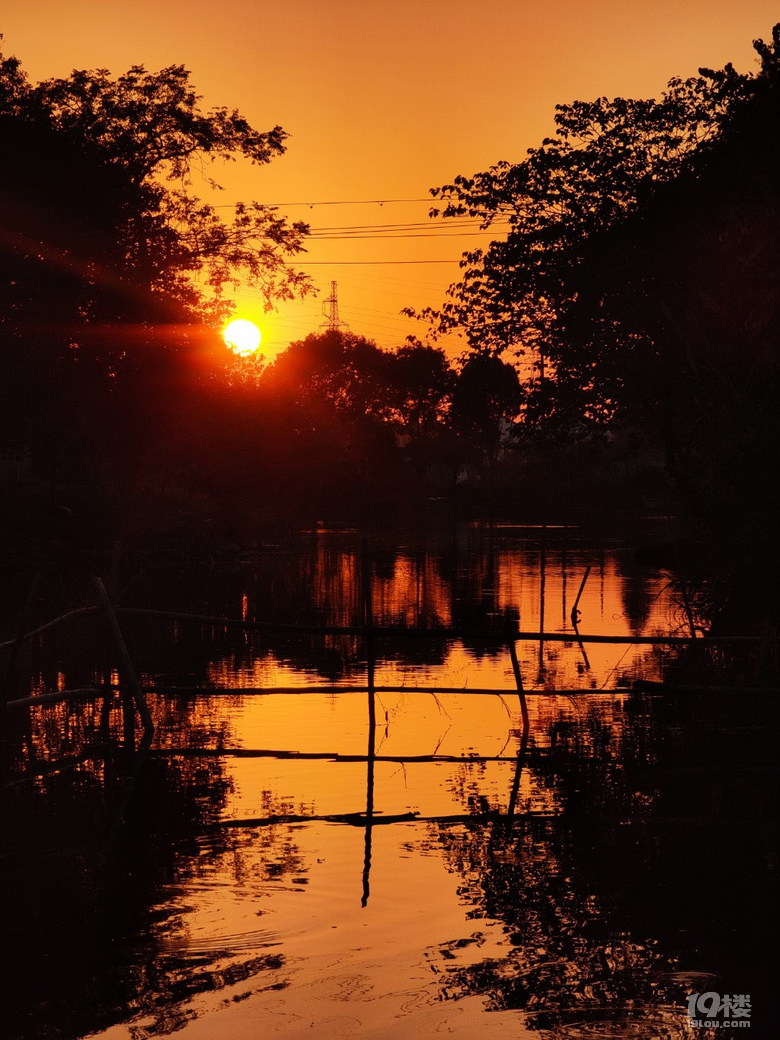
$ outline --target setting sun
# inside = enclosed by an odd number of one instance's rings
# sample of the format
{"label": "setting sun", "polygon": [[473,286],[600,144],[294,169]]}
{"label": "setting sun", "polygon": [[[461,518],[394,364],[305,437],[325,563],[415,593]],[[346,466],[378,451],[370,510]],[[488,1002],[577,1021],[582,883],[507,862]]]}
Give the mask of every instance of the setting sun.
{"label": "setting sun", "polygon": [[257,351],[261,341],[261,332],[257,325],[248,319],[237,318],[230,321],[224,330],[223,337],[226,344],[236,354],[243,357],[247,357]]}

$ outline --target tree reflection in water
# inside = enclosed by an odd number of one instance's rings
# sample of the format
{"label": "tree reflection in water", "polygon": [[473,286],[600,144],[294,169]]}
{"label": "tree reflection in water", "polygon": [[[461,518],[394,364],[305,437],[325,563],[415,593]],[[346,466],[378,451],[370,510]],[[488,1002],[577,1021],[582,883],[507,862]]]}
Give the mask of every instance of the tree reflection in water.
{"label": "tree reflection in water", "polygon": [[[448,999],[482,993],[493,1010],[517,1009],[528,1014],[528,1024],[546,1036],[615,1035],[641,1037],[682,1036],[686,995],[701,989],[753,994],[753,1007],[771,1008],[775,867],[777,786],[772,733],[763,722],[778,715],[776,704],[757,693],[753,720],[746,720],[743,707],[728,700],[701,699],[680,704],[637,698],[628,703],[624,725],[606,727],[596,708],[579,722],[551,726],[548,746],[532,745],[528,764],[539,783],[554,785],[558,812],[544,817],[523,814],[489,823],[477,819],[462,827],[432,826],[432,842],[443,849],[450,869],[461,877],[459,891],[473,918],[503,921],[509,945],[507,954],[447,971],[444,992]],[[463,790],[472,811],[488,809]]]}
{"label": "tree reflection in water", "polygon": [[[100,751],[74,768],[55,768],[73,734],[49,721],[40,747],[57,771],[10,784],[3,799],[2,883],[8,898],[4,924],[14,943],[3,943],[2,1021],[6,1037],[64,1040],[80,1037],[129,1018],[142,1023],[132,1028],[134,1040],[171,1033],[195,1016],[193,997],[246,982],[252,992],[285,984],[278,971],[285,965],[277,936],[260,928],[252,934],[222,935],[217,928],[204,943],[187,934],[192,885],[207,886],[226,871],[236,885],[242,884],[242,838],[214,827],[223,812],[232,787],[220,759],[146,757],[127,798],[128,777],[134,769],[133,752]],[[270,884],[306,871],[289,827],[266,828],[252,844],[253,882]],[[224,740],[224,725],[204,725],[209,710],[185,714],[172,698],[157,715],[158,726],[165,715],[177,742],[212,747]],[[267,791],[262,801],[269,816],[289,812],[293,806]],[[91,716],[91,704],[75,709],[83,724]],[[34,761],[39,773],[45,766],[39,754]]]}

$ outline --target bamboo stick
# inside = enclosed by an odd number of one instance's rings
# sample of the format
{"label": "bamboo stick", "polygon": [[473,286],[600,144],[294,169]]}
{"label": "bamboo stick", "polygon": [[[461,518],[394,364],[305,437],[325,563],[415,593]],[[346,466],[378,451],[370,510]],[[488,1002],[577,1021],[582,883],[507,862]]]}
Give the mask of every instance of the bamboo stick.
{"label": "bamboo stick", "polygon": [[189,758],[266,758],[303,761],[316,760],[330,761],[338,763],[364,763],[369,761],[395,763],[435,763],[442,762],[465,763],[501,762],[516,763],[517,755],[504,755],[494,756],[434,754],[424,755],[383,755],[351,754],[332,751],[314,752],[301,752],[282,749],[216,748],[189,747],[185,748],[161,748],[157,747],[148,753],[154,757]]}
{"label": "bamboo stick", "polygon": [[[328,814],[307,816],[290,814],[273,816],[218,821],[210,825],[206,830],[237,829],[314,822],[330,822],[358,826],[363,826],[365,822],[360,814]],[[452,825],[498,822],[503,822],[507,819],[499,809],[463,814],[424,815],[411,813],[385,817],[375,817],[375,823],[402,823]],[[605,814],[591,815],[567,815],[567,820],[597,820],[602,823],[636,823],[637,816]],[[559,812],[548,813],[529,811],[514,814],[513,822],[529,820],[550,821],[560,820],[563,814]],[[664,816],[664,823],[701,822],[701,816]],[[710,818],[717,820],[732,820],[731,816],[716,815]]]}
{"label": "bamboo stick", "polygon": [[519,699],[520,703],[524,734],[526,734],[529,728],[529,716],[528,711],[519,663],[517,656],[514,638],[509,640],[509,648],[511,661]]}
{"label": "bamboo stick", "polygon": [[142,691],[138,683],[129,653],[126,645],[114,610],[102,581],[99,577],[93,577],[93,583],[102,607],[107,615],[120,661],[120,666],[127,678],[127,685],[140,716],[144,731],[148,734],[154,732],[154,724]]}
{"label": "bamboo stick", "polygon": [[572,623],[576,630],[580,615],[578,609],[578,605],[591,570],[591,566],[590,563],[587,567],[583,577],[574,603],[571,610],[570,617]]}
{"label": "bamboo stick", "polygon": [[87,699],[105,696],[108,691],[104,688],[96,688],[79,688],[40,694],[13,700],[6,703],[5,707],[9,709],[35,706],[39,704],[50,704],[57,703],[72,699]]}
{"label": "bamboo stick", "polygon": [[[679,685],[637,680],[632,688],[610,688],[524,689],[522,693],[527,697],[627,696],[637,692],[645,694],[686,693],[723,693],[744,694],[753,693],[780,694],[780,686],[759,686]],[[149,693],[164,696],[205,696],[221,698],[310,695],[326,694],[330,696],[339,695],[364,694],[368,692],[368,686],[327,686],[244,688],[192,687],[162,687],[144,685],[140,688],[145,694]],[[5,709],[10,709],[52,704],[71,699],[87,699],[99,697],[123,688],[120,684],[115,686],[90,687],[39,694],[6,702]],[[510,696],[516,693],[515,689],[444,687],[374,686],[374,693],[485,696]]]}
{"label": "bamboo stick", "polygon": [[[36,628],[25,633],[24,638],[25,641],[36,636],[61,623],[64,621],[76,616],[97,613],[101,608],[93,605],[74,609],[47,622]],[[16,639],[4,641],[0,643],[0,650],[14,646]]]}
{"label": "bamboo stick", "polygon": [[[365,626],[299,625],[274,622],[254,621],[210,615],[203,615],[129,607],[116,606],[116,613],[122,614],[181,620],[221,627],[239,627],[255,631],[333,635],[367,636],[369,629]],[[375,636],[426,638],[430,639],[468,637],[503,643],[507,640],[505,631],[453,627],[425,628],[397,625],[385,625],[371,629]],[[691,636],[611,636],[591,634],[580,634],[579,639],[584,642],[619,644],[688,645],[693,641]],[[574,637],[569,633],[555,632],[519,631],[514,634],[517,641],[574,642]],[[780,641],[780,634],[773,636],[728,636],[724,635],[696,637],[696,643],[747,643],[767,641]]]}
{"label": "bamboo stick", "polygon": [[[170,611],[116,605],[113,609],[115,614],[184,621],[221,627],[236,627],[252,631],[331,635],[365,636],[369,632],[365,626],[344,626],[300,625]],[[719,635],[685,636],[615,636],[592,634],[579,634],[579,642],[648,645],[689,645],[694,641],[698,644],[745,644],[780,641],[780,635]],[[374,635],[380,637],[402,637],[434,639],[476,638],[503,644],[506,640],[505,631],[453,627],[425,628],[397,625],[387,625],[373,628]],[[519,631],[515,634],[516,641],[571,642],[578,641],[569,633],[557,632]],[[97,612],[100,607],[88,606],[68,612],[27,633],[25,639],[31,638],[64,621],[76,616]],[[12,647],[16,639],[0,643],[0,649]]]}
{"label": "bamboo stick", "polygon": [[363,538],[361,568],[363,618],[367,631],[366,641],[368,696],[368,744],[366,760],[367,764],[364,851],[364,859],[362,875],[361,907],[366,908],[370,894],[370,873],[372,857],[372,831],[374,820],[374,789],[376,722],[376,712],[374,683],[375,675],[375,655],[373,629],[373,612],[371,578],[371,563],[367,540]]}

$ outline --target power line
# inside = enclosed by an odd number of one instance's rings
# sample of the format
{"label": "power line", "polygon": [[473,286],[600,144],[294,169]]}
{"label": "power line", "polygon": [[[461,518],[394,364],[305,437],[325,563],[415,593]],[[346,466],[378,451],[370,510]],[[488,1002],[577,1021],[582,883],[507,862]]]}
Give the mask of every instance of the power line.
{"label": "power line", "polygon": [[432,238],[474,237],[496,234],[491,230],[484,230],[475,232],[468,231],[451,233],[431,232],[412,232],[379,234],[375,233],[361,234],[356,233],[345,235],[336,235],[329,233],[318,233],[314,231],[308,236],[311,240],[324,241],[349,241],[385,239]]}
{"label": "power line", "polygon": [[[317,206],[369,205],[377,205],[382,206],[390,204],[416,203],[423,202],[432,204],[438,201],[432,197],[425,198],[405,199],[345,200],[333,200],[309,202],[304,201],[292,202],[277,202],[261,203],[266,207],[302,207],[313,208]],[[219,204],[211,208],[234,208],[233,204]]]}
{"label": "power line", "polygon": [[456,258],[445,260],[400,260],[378,261],[309,261],[299,260],[296,256],[294,263],[296,267],[313,266],[380,265],[415,264],[456,264],[460,262],[460,258]]}
{"label": "power line", "polygon": [[283,206],[304,206],[310,208],[317,206],[363,205],[377,205],[382,206],[388,204],[414,203],[423,202],[434,204],[437,200],[431,196],[426,198],[404,199],[385,199],[363,200],[344,200],[309,202],[292,202],[270,203],[264,205]]}
{"label": "power line", "polygon": [[[359,225],[326,225],[312,228],[312,232],[343,232],[358,231],[362,232],[375,231],[411,231],[420,229],[443,228],[471,228],[482,224],[481,218],[458,218],[437,220],[432,218],[424,221],[409,221],[398,223],[378,223]],[[500,223],[510,226],[508,221],[501,220]]]}

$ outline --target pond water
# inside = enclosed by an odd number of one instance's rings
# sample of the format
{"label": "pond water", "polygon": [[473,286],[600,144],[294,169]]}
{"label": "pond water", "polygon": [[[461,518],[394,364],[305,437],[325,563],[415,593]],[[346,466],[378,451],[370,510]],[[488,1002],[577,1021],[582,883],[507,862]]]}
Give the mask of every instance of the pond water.
{"label": "pond water", "polygon": [[[192,1040],[257,1037],[417,1037],[664,1038],[744,1035],[745,1028],[691,1029],[686,1011],[689,993],[743,994],[750,999],[749,1036],[760,1038],[759,1013],[771,1017],[776,822],[775,701],[767,694],[647,694],[631,689],[635,679],[658,680],[680,668],[677,652],[654,645],[580,642],[578,635],[646,636],[688,634],[686,616],[668,576],[633,564],[636,540],[668,537],[664,521],[598,538],[576,528],[465,524],[422,538],[373,538],[365,556],[360,531],[320,527],[289,533],[226,565],[182,569],[177,560],[125,559],[115,575],[121,604],[188,614],[326,626],[359,624],[367,571],[375,624],[458,628],[460,637],[375,636],[375,727],[369,727],[366,639],[349,634],[251,630],[207,621],[120,613],[120,622],[156,724],[151,746],[124,746],[120,704],[89,696],[10,713],[4,797],[3,888],[10,898],[2,1019],[5,1037],[138,1040],[175,1033]],[[37,637],[14,662],[13,697],[116,679],[113,646],[94,615],[79,615]],[[525,730],[510,655],[498,638],[509,622],[538,637],[516,645],[530,718]],[[90,601],[83,579],[71,572],[58,609]],[[54,601],[38,604],[42,620],[56,613]],[[579,590],[579,634],[570,615]]]}

